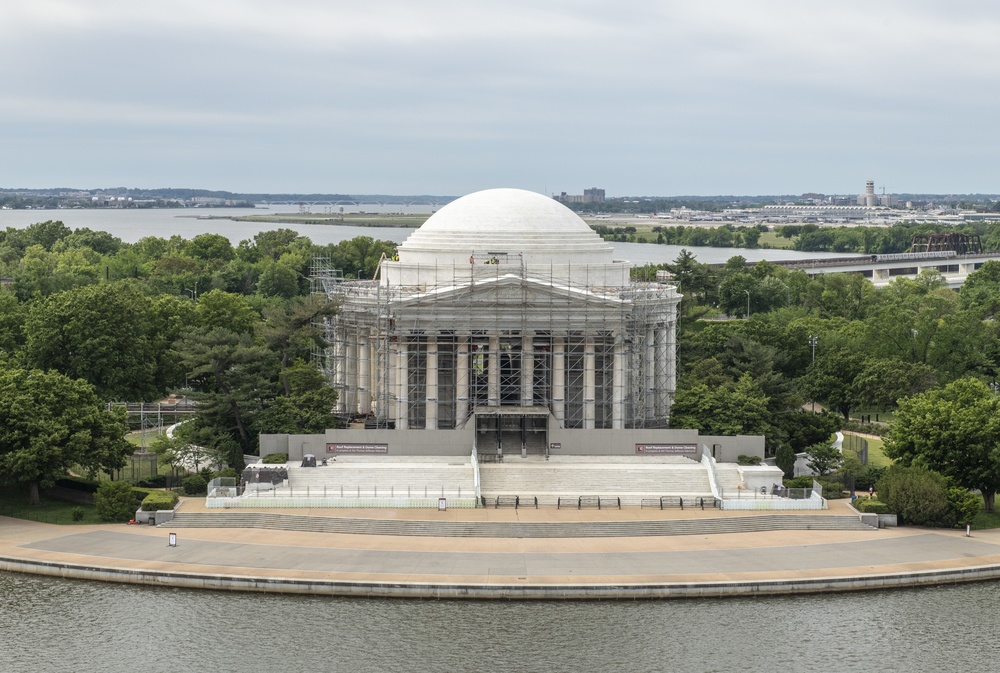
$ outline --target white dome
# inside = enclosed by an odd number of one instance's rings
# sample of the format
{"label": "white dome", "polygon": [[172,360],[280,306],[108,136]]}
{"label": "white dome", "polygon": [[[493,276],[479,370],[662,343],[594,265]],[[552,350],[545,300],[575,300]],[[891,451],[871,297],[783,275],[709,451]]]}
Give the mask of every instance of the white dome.
{"label": "white dome", "polygon": [[491,189],[470,194],[449,203],[432,216],[398,247],[401,262],[442,263],[463,260],[476,253],[521,253],[526,263],[608,263],[612,261],[613,247],[602,239],[576,214],[557,201],[541,194],[520,189]]}

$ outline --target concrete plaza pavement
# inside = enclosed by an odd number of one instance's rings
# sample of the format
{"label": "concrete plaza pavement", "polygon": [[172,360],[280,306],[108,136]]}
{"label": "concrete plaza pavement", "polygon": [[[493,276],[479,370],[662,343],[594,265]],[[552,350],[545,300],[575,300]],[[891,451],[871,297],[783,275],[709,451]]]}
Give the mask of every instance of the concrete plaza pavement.
{"label": "concrete plaza pavement", "polygon": [[[412,537],[296,532],[279,530],[226,528],[180,529],[139,525],[58,526],[0,518],[0,569],[127,582],[212,588],[360,595],[401,595],[537,597],[586,597],[754,594],[846,590],[1000,578],[1000,531],[977,531],[967,538],[963,531],[911,528],[858,531],[795,530],[751,533],[617,538],[503,538]],[[286,510],[291,514],[409,518],[436,520],[575,521],[749,516],[753,513],[691,510],[539,510]],[[846,503],[833,500],[829,514],[849,514]],[[196,511],[204,507],[197,500],[187,500],[181,511]],[[168,532],[177,532],[177,547],[168,546]]]}

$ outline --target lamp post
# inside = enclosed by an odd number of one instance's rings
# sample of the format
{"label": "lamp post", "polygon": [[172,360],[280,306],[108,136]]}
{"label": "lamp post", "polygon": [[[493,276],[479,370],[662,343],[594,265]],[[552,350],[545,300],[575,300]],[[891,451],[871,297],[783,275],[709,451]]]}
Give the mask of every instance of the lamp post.
{"label": "lamp post", "polygon": [[746,317],[749,318],[750,316],[750,291],[748,290],[744,290],[747,296],[747,310]]}
{"label": "lamp post", "polygon": [[[812,353],[812,361],[813,367],[815,362],[815,355],[816,347],[818,343],[818,336],[810,335],[808,341],[811,347]],[[812,412],[815,413],[815,400],[812,400]]]}

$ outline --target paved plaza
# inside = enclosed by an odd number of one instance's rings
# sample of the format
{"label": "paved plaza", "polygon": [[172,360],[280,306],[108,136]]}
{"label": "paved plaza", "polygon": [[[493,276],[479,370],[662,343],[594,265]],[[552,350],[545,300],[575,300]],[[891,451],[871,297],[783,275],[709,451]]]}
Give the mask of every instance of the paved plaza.
{"label": "paved plaza", "polygon": [[[168,526],[58,526],[0,518],[0,559],[10,570],[37,563],[44,573],[78,577],[73,568],[121,571],[146,577],[161,576],[155,583],[169,584],[172,574],[202,577],[364,585],[368,583],[444,587],[532,586],[536,588],[599,587],[681,584],[685,586],[842,580],[849,578],[894,577],[1000,569],[1000,531],[981,531],[967,538],[962,531],[903,528],[862,531],[795,530],[754,533],[585,539],[571,538],[497,539],[308,533],[277,530],[218,528],[172,530]],[[546,508],[535,510],[375,510],[349,512],[353,516],[454,520],[565,521],[727,516],[725,512],[637,510],[583,511]],[[344,510],[312,510],[301,514],[345,516]],[[833,501],[830,514],[849,512],[845,503]],[[183,510],[199,509],[197,500],[186,500]],[[177,546],[168,546],[168,533],[177,533]]]}

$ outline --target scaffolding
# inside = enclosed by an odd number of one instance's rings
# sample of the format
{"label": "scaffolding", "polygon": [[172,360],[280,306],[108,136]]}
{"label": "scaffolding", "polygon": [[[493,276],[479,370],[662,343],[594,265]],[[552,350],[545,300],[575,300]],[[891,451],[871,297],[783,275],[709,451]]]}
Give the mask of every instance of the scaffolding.
{"label": "scaffolding", "polygon": [[[375,280],[347,280],[323,258],[315,258],[312,267],[313,287],[340,303],[340,311],[323,325],[329,346],[318,360],[339,395],[337,410],[345,422],[371,428],[462,429],[476,416],[477,430],[498,438],[519,432],[522,445],[532,445],[532,437],[552,416],[561,427],[587,429],[614,428],[667,428],[676,377],[676,323],[680,298],[674,286],[659,282],[633,282],[609,287],[591,282],[591,265],[527,265],[519,253],[474,252],[467,263],[430,268],[406,267],[394,277],[409,280],[391,285],[383,274],[386,265],[401,265],[384,259]],[[608,274],[596,270],[593,277],[606,281]]]}

